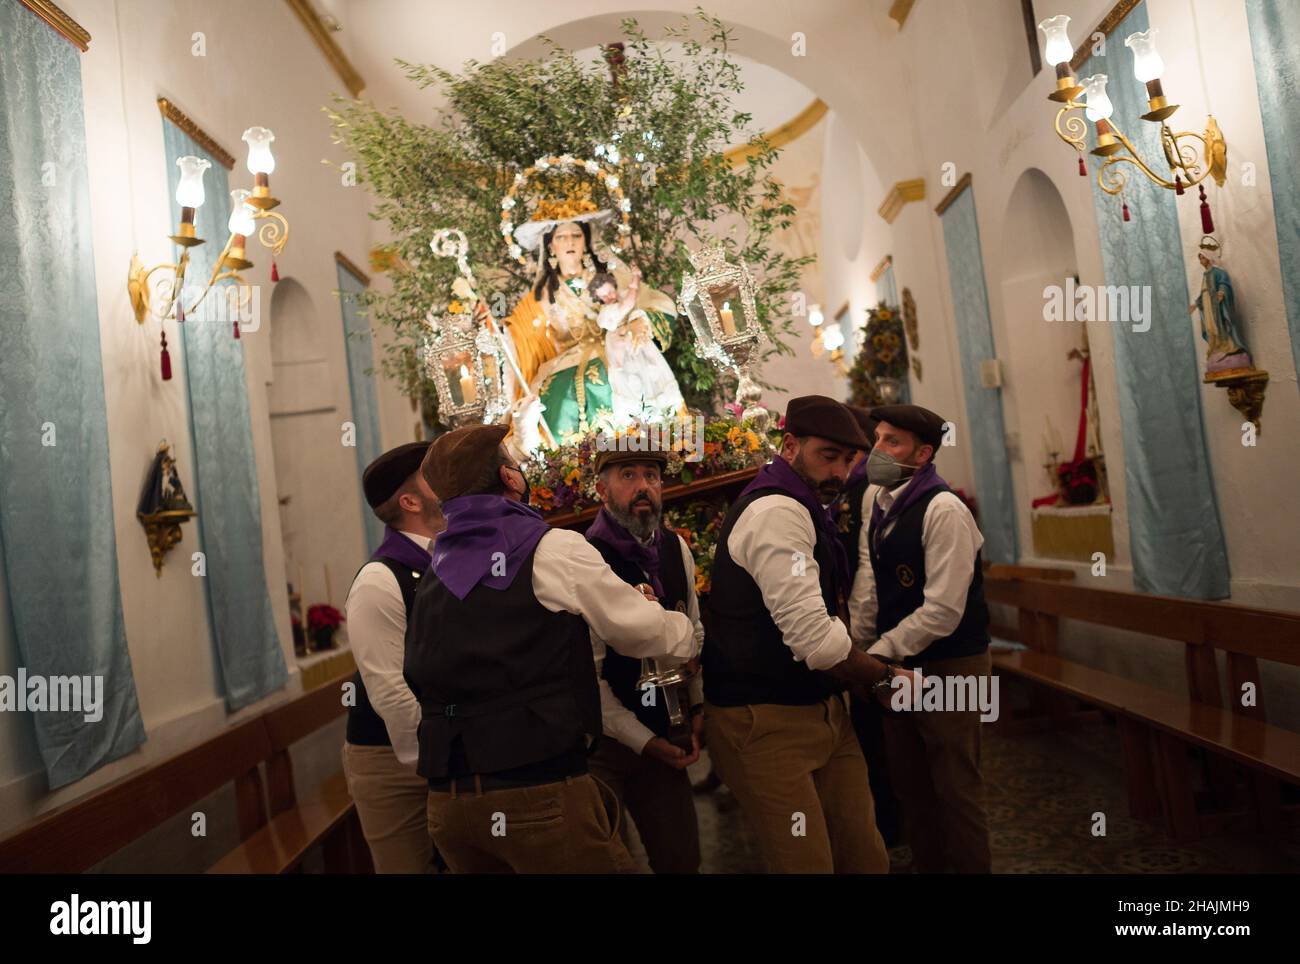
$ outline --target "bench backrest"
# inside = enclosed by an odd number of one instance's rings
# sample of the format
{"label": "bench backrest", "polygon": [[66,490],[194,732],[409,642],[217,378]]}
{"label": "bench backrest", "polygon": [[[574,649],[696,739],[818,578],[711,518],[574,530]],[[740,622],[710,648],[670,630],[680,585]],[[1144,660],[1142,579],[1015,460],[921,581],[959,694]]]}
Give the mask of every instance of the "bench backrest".
{"label": "bench backrest", "polygon": [[259,765],[267,762],[273,815],[293,806],[295,796],[287,748],[344,712],[339,693],[347,677],[341,677],[229,729],[173,757],[131,773],[83,797],[55,809],[0,839],[0,873],[81,873],[194,804],[234,782],[240,836],[243,841],[268,822],[268,810]]}

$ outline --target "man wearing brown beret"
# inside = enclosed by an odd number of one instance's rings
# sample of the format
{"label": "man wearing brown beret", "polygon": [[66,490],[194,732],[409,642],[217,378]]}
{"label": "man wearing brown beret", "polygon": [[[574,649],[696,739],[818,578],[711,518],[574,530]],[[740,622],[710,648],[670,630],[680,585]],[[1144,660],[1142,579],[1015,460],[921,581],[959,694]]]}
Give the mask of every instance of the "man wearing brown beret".
{"label": "man wearing brown beret", "polygon": [[789,401],[781,451],[742,492],[725,519],[716,552],[704,648],[705,734],[718,775],[729,785],[755,829],[768,869],[774,872],[888,872],[888,855],[875,823],[866,765],[849,720],[843,692],[850,686],[888,685],[890,671],[883,663],[854,648],[842,616],[849,585],[845,554],[827,507],[838,496],[856,453],[869,446],[857,421],[844,404],[824,396],[805,396]]}
{"label": "man wearing brown beret", "polygon": [[[984,541],[969,510],[935,471],[934,457],[942,443],[945,421],[937,414],[914,404],[874,408],[878,438],[866,464],[871,485],[863,495],[860,513],[871,521],[860,529],[860,564],[849,603],[854,639],[872,654],[922,671],[924,676],[959,677],[979,685],[990,673],[988,610],[983,594],[980,549]],[[900,798],[916,872],[988,873],[991,865],[980,763],[980,709],[947,706],[937,709],[887,712],[883,725],[894,787]]]}
{"label": "man wearing brown beret", "polygon": [[438,538],[431,569],[418,589],[406,640],[405,676],[421,705],[419,773],[429,780],[429,831],[452,871],[467,873],[519,872],[580,873],[634,872],[636,868],[610,817],[601,789],[588,771],[587,748],[603,729],[591,634],[624,655],[694,657],[697,647],[693,625],[684,613],[666,611],[616,575],[580,532],[551,528],[527,502],[528,480],[502,446],[506,426],[469,426],[435,439],[421,469],[441,501],[448,527]]}
{"label": "man wearing brown beret", "polygon": [[[643,662],[611,650],[594,632],[592,641],[599,678],[604,736],[591,758],[592,772],[610,786],[635,824],[654,873],[698,873],[700,860],[698,826],[687,768],[699,758],[702,713],[692,711],[703,703],[702,678],[696,673],[681,693],[640,687]],[[666,609],[687,613],[700,640],[703,635],[696,592],[694,559],[684,538],[662,526],[662,475],[668,453],[645,446],[600,450],[595,459],[598,493],[604,505],[585,535],[619,577],[633,586],[650,587],[657,602]],[[680,733],[672,730],[669,704],[674,699],[681,714]]]}
{"label": "man wearing brown beret", "polygon": [[384,453],[366,468],[361,482],[368,504],[385,526],[383,542],[354,578],[345,603],[349,642],[359,670],[354,677],[355,701],[349,708],[343,766],[377,873],[420,873],[430,870],[433,850],[425,816],[428,793],[427,782],[416,773],[419,704],[403,678],[404,639],[417,584],[431,563],[429,548],[444,522],[437,500],[419,470],[429,443],[415,441]]}

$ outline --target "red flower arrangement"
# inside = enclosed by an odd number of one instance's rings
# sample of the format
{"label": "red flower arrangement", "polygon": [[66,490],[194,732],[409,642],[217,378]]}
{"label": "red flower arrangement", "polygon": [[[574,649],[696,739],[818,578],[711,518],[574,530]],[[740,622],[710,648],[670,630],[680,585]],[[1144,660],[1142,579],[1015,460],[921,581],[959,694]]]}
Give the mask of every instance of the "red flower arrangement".
{"label": "red flower arrangement", "polygon": [[336,608],[327,604],[317,604],[309,607],[307,612],[308,632],[316,650],[334,648],[334,635],[345,619],[344,615]]}

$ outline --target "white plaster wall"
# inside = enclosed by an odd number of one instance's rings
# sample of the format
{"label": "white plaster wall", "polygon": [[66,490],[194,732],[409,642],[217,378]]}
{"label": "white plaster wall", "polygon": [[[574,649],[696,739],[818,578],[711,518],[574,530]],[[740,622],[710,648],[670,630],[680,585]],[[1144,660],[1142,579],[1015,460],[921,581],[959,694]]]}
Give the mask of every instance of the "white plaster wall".
{"label": "white plaster wall", "polygon": [[[247,126],[261,124],[276,131],[274,189],[293,228],[279,270],[303,282],[323,317],[321,351],[339,395],[339,419],[350,417],[342,328],[336,297],[334,249],[364,264],[371,231],[365,193],[341,186],[336,172],[319,162],[334,151],[321,107],[341,84],[286,4],[251,0],[154,2],[150,0],[64,0],[63,6],[93,37],[81,60],[89,163],[90,209],[101,334],[119,574],[129,650],[148,740],[140,750],[55,793],[47,793],[27,716],[0,713],[0,832],[147,763],[155,762],[298,690],[286,598],[275,464],[268,417],[269,325],[243,336],[261,512],[265,572],[280,642],[292,677],[286,689],[230,717],[217,690],[203,585],[190,574],[189,554],[198,547],[193,525],[156,578],[135,509],[145,469],[160,438],[172,442],[183,482],[194,479],[183,356],[173,322],[167,329],[175,378],[159,380],[159,323],[136,326],[126,294],[126,272],[133,250],[149,265],[172,260],[170,213],[158,96],[169,97],[238,159],[230,186],[251,186],[240,135]],[[336,535],[328,551],[336,603],[363,555],[359,487],[351,449],[339,455],[348,468],[313,480],[330,510],[313,524]],[[262,308],[269,315],[269,254],[253,244],[251,280],[264,284]],[[13,674],[17,660],[11,640],[0,637],[0,673]],[[308,575],[309,596],[324,598],[323,575]],[[206,57],[191,56],[192,34],[206,34]],[[4,637],[10,633],[7,615],[0,614]],[[405,426],[390,439],[407,438]]]}

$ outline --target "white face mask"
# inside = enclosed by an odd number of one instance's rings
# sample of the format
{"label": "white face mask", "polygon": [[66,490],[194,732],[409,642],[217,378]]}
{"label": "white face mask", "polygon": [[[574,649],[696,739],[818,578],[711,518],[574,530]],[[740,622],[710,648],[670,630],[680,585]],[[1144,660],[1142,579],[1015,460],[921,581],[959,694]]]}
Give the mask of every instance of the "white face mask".
{"label": "white face mask", "polygon": [[911,476],[919,467],[900,462],[892,456],[882,450],[874,448],[868,453],[866,468],[867,479],[870,483],[888,488]]}

